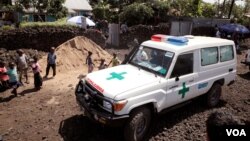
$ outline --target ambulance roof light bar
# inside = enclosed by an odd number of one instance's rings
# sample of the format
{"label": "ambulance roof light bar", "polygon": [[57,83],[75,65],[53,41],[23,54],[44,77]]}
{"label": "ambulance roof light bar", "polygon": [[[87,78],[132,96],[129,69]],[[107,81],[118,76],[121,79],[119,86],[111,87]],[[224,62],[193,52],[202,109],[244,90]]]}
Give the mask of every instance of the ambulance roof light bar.
{"label": "ambulance roof light bar", "polygon": [[167,38],[167,35],[159,34],[155,34],[157,35],[152,35],[151,38],[152,41],[163,42],[165,42]]}
{"label": "ambulance roof light bar", "polygon": [[171,36],[159,34],[155,34],[157,35],[153,35],[151,38],[152,41],[161,42],[167,42],[172,43],[178,45],[176,44],[181,45],[186,44],[188,42],[188,38],[183,36],[178,36],[180,37],[176,36]]}

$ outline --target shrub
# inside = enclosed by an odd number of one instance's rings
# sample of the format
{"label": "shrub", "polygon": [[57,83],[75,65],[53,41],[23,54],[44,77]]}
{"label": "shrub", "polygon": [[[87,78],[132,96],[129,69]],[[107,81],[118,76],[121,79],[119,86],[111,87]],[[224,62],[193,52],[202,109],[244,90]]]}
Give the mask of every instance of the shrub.
{"label": "shrub", "polygon": [[124,6],[123,12],[120,13],[120,18],[121,22],[125,22],[129,25],[143,24],[147,23],[147,19],[148,20],[152,17],[154,12],[152,8],[150,7],[149,7],[143,3],[134,3],[125,7]]}

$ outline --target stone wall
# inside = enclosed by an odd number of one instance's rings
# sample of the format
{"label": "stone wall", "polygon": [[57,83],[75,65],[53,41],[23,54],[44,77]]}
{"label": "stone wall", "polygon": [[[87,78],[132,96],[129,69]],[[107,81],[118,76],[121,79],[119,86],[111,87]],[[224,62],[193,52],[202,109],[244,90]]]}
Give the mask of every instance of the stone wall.
{"label": "stone wall", "polygon": [[142,41],[150,40],[151,36],[155,34],[162,34],[169,35],[170,31],[169,25],[167,24],[161,24],[157,26],[139,25],[133,26],[129,28],[127,33],[122,33],[120,36],[120,48],[125,48],[133,46],[133,42],[135,38],[137,39],[139,43],[144,42]]}
{"label": "stone wall", "polygon": [[93,40],[94,42],[103,47],[105,43],[105,38],[101,33],[97,31],[92,29],[88,30],[85,31],[84,29],[76,27],[69,27],[63,26],[61,27],[33,27],[23,28],[11,30],[1,31],[0,29],[0,48],[3,48],[9,50],[13,50],[21,48],[24,49],[35,49],[41,51],[48,51],[50,47],[54,46],[55,47],[56,47],[68,40],[73,38],[76,36],[84,36],[89,38]]}
{"label": "stone wall", "polygon": [[[7,31],[0,30],[0,48],[9,50],[13,50],[22,48],[23,49],[35,49],[41,51],[48,51],[51,46],[57,47],[68,40],[73,38],[76,36],[84,36],[92,40],[101,47],[105,47],[105,36],[100,32],[96,30],[92,29],[85,30],[78,27],[73,27],[64,26],[60,27],[35,27],[23,28],[11,30],[5,30]],[[163,24],[156,26],[140,25],[134,26],[129,28],[127,33],[120,34],[120,43],[119,47],[114,48],[128,48],[134,46],[134,39],[136,38],[140,43],[146,40],[149,40],[152,35],[157,34],[162,34],[169,35],[170,31],[170,26],[167,24]],[[208,27],[199,27],[193,29],[192,34],[195,35],[199,35],[214,36],[215,32],[214,28]],[[110,45],[106,47],[111,47]]]}

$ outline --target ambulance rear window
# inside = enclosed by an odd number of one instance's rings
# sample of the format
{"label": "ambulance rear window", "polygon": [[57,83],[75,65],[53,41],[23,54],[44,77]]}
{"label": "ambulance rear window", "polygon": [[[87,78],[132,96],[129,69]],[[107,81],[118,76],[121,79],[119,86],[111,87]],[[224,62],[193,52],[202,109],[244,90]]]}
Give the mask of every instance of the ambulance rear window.
{"label": "ambulance rear window", "polygon": [[232,60],[234,59],[234,55],[233,46],[231,45],[227,45],[229,46],[221,46],[220,49],[220,61],[223,62],[227,61]]}

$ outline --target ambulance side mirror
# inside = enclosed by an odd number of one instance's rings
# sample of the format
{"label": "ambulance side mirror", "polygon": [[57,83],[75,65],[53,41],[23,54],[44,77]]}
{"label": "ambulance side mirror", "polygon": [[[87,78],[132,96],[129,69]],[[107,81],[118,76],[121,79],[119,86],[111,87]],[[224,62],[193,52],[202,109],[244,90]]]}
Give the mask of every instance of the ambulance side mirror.
{"label": "ambulance side mirror", "polygon": [[179,81],[179,76],[176,76],[175,81]]}

